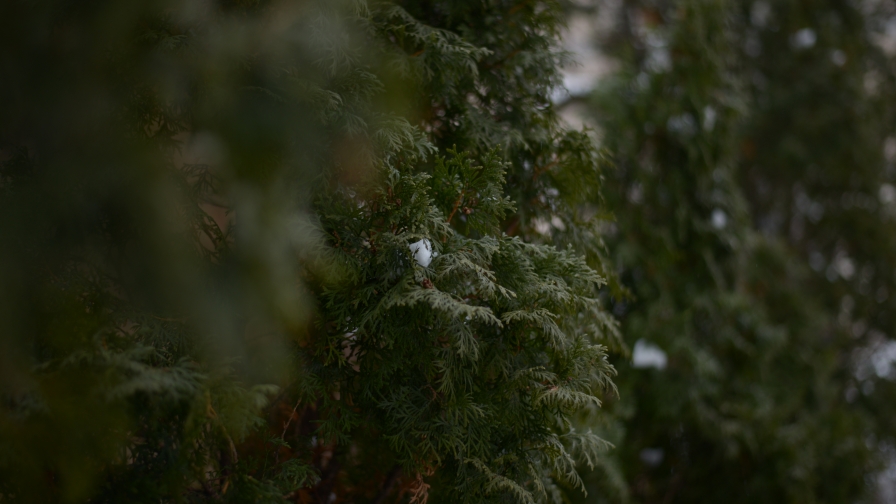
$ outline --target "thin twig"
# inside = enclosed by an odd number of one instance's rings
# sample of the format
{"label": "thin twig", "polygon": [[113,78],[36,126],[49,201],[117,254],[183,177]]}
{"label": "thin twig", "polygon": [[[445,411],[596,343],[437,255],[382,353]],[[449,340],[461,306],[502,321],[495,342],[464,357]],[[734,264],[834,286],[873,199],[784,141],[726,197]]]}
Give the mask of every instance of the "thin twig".
{"label": "thin twig", "polygon": [[449,216],[445,222],[450,223],[459,207],[462,200],[467,190],[462,190],[459,195],[453,206],[453,208]]}
{"label": "thin twig", "polygon": [[513,14],[528,4],[531,3],[531,0],[524,0],[511,8],[508,12],[509,16]]}
{"label": "thin twig", "polygon": [[285,440],[285,435],[288,428],[291,422],[293,417],[296,413],[298,407],[301,401],[301,397],[297,402],[292,411],[292,412],[284,426],[283,432],[280,438]]}
{"label": "thin twig", "polygon": [[389,473],[380,491],[377,495],[372,504],[382,504],[391,492],[397,480],[400,473],[400,465],[395,465]]}
{"label": "thin twig", "polygon": [[518,49],[511,52],[502,58],[486,66],[484,70],[493,70],[498,67],[502,65],[512,58],[519,54],[523,50]]}
{"label": "thin twig", "polygon": [[533,171],[533,180],[537,178],[542,174],[546,172],[560,163],[559,159],[551,162],[544,166],[540,167],[536,167]]}

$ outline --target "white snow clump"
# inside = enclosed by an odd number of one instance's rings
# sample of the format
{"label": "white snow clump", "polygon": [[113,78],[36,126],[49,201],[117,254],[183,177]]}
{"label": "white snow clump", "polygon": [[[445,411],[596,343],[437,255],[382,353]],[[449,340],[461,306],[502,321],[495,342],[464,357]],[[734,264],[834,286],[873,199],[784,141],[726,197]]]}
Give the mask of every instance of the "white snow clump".
{"label": "white snow clump", "polygon": [[640,338],[634,346],[632,358],[633,367],[638,368],[655,368],[659,370],[665,369],[667,362],[667,354],[659,347]]}
{"label": "white snow clump", "polygon": [[431,241],[425,238],[410,244],[409,248],[415,259],[418,264],[423,267],[428,267],[431,262],[434,255],[433,253]]}

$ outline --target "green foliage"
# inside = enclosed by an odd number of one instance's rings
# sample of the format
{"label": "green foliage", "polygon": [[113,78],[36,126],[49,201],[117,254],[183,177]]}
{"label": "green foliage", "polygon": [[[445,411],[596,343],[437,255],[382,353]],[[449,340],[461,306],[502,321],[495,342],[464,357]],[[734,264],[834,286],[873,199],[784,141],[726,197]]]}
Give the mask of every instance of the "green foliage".
{"label": "green foliage", "polygon": [[[579,437],[566,448],[562,438],[573,434],[568,415],[600,404],[595,393],[611,385],[612,368],[607,364],[604,348],[595,344],[607,331],[597,323],[602,314],[597,294],[603,279],[574,254],[496,234],[497,224],[511,205],[498,190],[506,166],[491,154],[478,166],[456,152],[450,160],[437,159],[433,174],[405,175],[388,168],[373,197],[361,200],[347,191],[332,193],[321,203],[322,227],[333,236],[334,260],[352,271],[347,282],[322,286],[321,339],[315,342],[317,358],[339,370],[326,383],[364,414],[363,423],[357,413],[329,404],[335,414],[324,420],[320,432],[339,436],[355,425],[388,441],[396,462],[409,471],[429,472],[440,469],[437,501],[471,501],[507,491],[528,503],[542,497],[552,475],[576,482],[572,450],[592,454],[601,442],[595,438]],[[431,240],[436,256],[428,267],[421,267],[411,258],[408,244],[422,238]],[[467,205],[467,225],[478,237],[467,237],[448,225],[448,219],[461,204]],[[361,447],[366,436],[358,434],[352,442]],[[359,465],[374,463],[364,458],[381,454],[362,455]]]}
{"label": "green foliage", "polygon": [[[604,46],[622,65],[597,93],[593,109],[618,168],[606,193],[618,220],[618,232],[607,241],[622,266],[621,279],[634,296],[614,303],[629,344],[642,340],[660,346],[669,357],[664,370],[620,365],[621,400],[612,406],[620,421],[608,438],[619,444],[617,467],[626,480],[620,496],[607,493],[606,501],[667,502],[854,502],[874,495],[873,477],[892,441],[891,404],[892,375],[863,372],[862,356],[894,333],[888,310],[892,255],[886,213],[875,200],[893,175],[882,155],[891,118],[892,68],[891,59],[871,42],[880,32],[874,16],[857,5],[825,2],[695,1],[677,2],[622,2],[617,30],[604,38]],[[863,86],[871,74],[880,82],[877,92]]]}
{"label": "green foliage", "polygon": [[[556,43],[565,12],[556,2],[199,2],[7,2],[0,7],[0,109],[0,235],[0,380],[0,500],[14,502],[425,502],[562,502],[565,488],[583,487],[575,463],[595,464],[608,444],[580,425],[596,415],[602,393],[614,387],[605,345],[616,344],[616,325],[601,306],[599,291],[608,279],[597,232],[601,158],[587,134],[564,129],[549,105],[564,57]],[[425,239],[437,254],[426,268],[417,263],[408,245]],[[537,233],[538,220],[559,219],[556,233]]]}

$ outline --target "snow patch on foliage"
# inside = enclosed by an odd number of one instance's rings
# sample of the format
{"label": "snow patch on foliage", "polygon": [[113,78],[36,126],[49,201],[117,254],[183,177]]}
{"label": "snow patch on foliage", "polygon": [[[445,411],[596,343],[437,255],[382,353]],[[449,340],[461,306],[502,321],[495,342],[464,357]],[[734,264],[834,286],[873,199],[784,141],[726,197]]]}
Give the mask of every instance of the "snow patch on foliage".
{"label": "snow patch on foliage", "polygon": [[632,361],[633,367],[638,368],[655,368],[659,370],[665,369],[667,362],[667,354],[659,347],[640,338],[636,343],[633,350]]}
{"label": "snow patch on foliage", "polygon": [[791,43],[794,48],[799,49],[809,49],[815,45],[817,38],[816,32],[810,28],[803,28],[795,33],[791,38]]}
{"label": "snow patch on foliage", "polygon": [[712,211],[711,218],[712,225],[715,229],[720,230],[726,227],[728,219],[726,213],[722,210],[717,208]]}
{"label": "snow patch on foliage", "polygon": [[428,267],[432,260],[433,256],[432,244],[431,244],[430,240],[424,238],[409,245],[409,248],[414,257],[415,261],[422,267]]}
{"label": "snow patch on foliage", "polygon": [[646,464],[651,467],[656,467],[663,461],[664,457],[664,450],[661,448],[645,448],[639,452],[639,459]]}

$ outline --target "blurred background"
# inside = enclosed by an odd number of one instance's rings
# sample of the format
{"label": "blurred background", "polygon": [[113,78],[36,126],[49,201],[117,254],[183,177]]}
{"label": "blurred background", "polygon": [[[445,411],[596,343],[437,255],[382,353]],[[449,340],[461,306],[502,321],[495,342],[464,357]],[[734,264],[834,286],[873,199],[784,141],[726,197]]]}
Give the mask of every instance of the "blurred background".
{"label": "blurred background", "polygon": [[894,312],[896,272],[894,82],[896,47],[896,5],[886,1],[615,1],[575,3],[564,42],[579,62],[564,71],[565,90],[553,98],[568,124],[589,126],[615,163],[604,191],[617,220],[606,232],[611,255],[632,298],[613,301],[633,353],[630,362],[620,363],[618,423],[606,427],[615,434],[617,466],[594,478],[595,488],[618,481],[618,494],[605,500],[628,498],[641,502],[854,502],[846,482],[871,487],[866,502],[896,501],[896,467],[893,414],[896,350]]}

